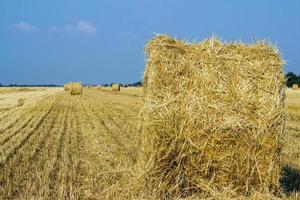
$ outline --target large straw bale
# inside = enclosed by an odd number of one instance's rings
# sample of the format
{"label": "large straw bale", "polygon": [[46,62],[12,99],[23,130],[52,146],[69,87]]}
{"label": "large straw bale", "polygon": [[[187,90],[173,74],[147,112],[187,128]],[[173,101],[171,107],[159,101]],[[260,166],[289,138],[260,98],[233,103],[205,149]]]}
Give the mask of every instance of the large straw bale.
{"label": "large straw bale", "polygon": [[120,84],[112,84],[112,91],[120,91]]}
{"label": "large straw bale", "polygon": [[70,89],[70,94],[73,95],[81,95],[82,93],[82,86],[80,82],[73,82],[72,84],[71,82]]}
{"label": "large straw bale", "polygon": [[214,189],[229,188],[238,193],[246,194],[252,191],[279,191],[278,181],[280,176],[280,160],[281,140],[284,129],[285,116],[283,107],[285,83],[282,67],[283,63],[277,50],[268,43],[258,42],[249,45],[241,43],[224,43],[214,37],[200,43],[190,44],[180,40],[176,40],[164,35],[158,35],[146,45],[147,63],[144,76],[145,96],[141,119],[142,147],[138,165],[142,171],[142,185],[162,198],[167,198],[175,196],[188,196],[199,192],[210,194]]}
{"label": "large straw bale", "polygon": [[293,90],[298,90],[299,88],[298,84],[293,84],[292,87]]}

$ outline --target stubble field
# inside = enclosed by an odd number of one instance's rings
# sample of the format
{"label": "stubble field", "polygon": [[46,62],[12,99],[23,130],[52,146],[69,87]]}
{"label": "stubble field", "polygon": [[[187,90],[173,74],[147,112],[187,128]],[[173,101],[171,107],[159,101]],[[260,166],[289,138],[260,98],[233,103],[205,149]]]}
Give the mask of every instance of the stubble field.
{"label": "stubble field", "polygon": [[[129,178],[132,172],[132,167],[135,163],[139,152],[140,138],[137,130],[139,122],[138,118],[140,109],[142,105],[142,88],[122,88],[121,92],[112,92],[108,89],[100,91],[92,88],[85,88],[82,95],[71,96],[61,88],[48,89],[36,88],[34,90],[0,89],[0,199],[101,199],[110,198],[115,195],[113,191],[117,191],[122,185],[122,180]],[[284,166],[286,177],[283,183],[286,190],[291,192],[297,188],[296,181],[300,173],[300,91],[287,90],[286,109],[289,115],[287,123],[282,165]],[[300,198],[294,195],[293,199]]]}

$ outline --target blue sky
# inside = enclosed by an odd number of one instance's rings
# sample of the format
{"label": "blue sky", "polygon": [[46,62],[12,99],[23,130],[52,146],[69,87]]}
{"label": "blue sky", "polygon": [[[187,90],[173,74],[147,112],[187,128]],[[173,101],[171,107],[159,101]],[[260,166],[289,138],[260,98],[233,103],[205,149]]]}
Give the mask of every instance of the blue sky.
{"label": "blue sky", "polygon": [[145,63],[144,47],[148,40],[156,33],[163,33],[192,41],[198,41],[216,34],[225,41],[240,40],[251,43],[252,38],[259,39],[268,39],[277,45],[287,63],[285,71],[293,71],[300,74],[300,0],[253,0],[249,1],[231,0],[226,1],[216,0],[117,0],[0,0],[0,82],[6,84],[10,83],[39,84],[49,83],[60,84],[70,81],[82,81],[86,83],[131,82],[140,80],[143,74]]}

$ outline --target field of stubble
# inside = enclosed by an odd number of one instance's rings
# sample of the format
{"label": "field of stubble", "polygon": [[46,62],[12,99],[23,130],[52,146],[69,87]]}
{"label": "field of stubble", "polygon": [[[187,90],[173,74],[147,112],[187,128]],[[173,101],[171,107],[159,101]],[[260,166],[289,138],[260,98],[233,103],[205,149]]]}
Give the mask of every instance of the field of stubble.
{"label": "field of stubble", "polygon": [[[114,187],[122,187],[119,181],[130,175],[130,171],[136,160],[139,149],[139,138],[137,130],[139,110],[142,104],[142,89],[134,88],[124,89],[120,92],[100,91],[93,89],[84,89],[83,95],[71,96],[61,88],[47,89],[36,88],[32,90],[0,89],[0,199],[104,199]],[[299,186],[295,185],[300,173],[300,91],[287,90],[287,100],[286,108],[289,115],[287,126],[285,146],[283,150],[284,155],[283,164],[286,175],[284,182],[286,190],[292,191]]]}

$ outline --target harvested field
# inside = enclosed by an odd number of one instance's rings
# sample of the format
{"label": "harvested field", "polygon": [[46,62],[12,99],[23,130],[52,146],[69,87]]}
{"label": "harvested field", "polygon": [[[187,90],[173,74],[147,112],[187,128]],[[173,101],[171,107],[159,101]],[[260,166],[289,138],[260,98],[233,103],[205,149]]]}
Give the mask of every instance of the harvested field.
{"label": "harvested field", "polygon": [[128,140],[135,141],[129,133],[129,128],[135,124],[138,109],[136,105],[140,102],[140,98],[124,95],[120,101],[120,96],[109,92],[100,95],[96,90],[88,90],[81,96],[71,96],[60,88],[61,92],[46,97],[28,107],[16,107],[12,109],[11,113],[1,114],[0,119],[1,128],[0,133],[0,199],[100,199],[101,193],[108,184],[114,184],[104,179],[111,178],[109,172],[112,166],[117,167],[127,162],[134,162],[134,154],[128,152],[133,151],[132,146],[128,146]]}
{"label": "harvested field", "polygon": [[[8,97],[17,104],[11,104],[10,110],[1,110],[0,121],[0,199],[152,199],[139,191],[135,181],[131,178],[137,168],[135,167],[140,147],[140,137],[137,130],[139,112],[142,102],[142,88],[133,88],[123,89],[118,93],[108,91],[102,92],[92,89],[85,89],[82,95],[71,96],[68,92],[64,92],[62,87],[54,91],[41,96],[38,92],[31,94],[32,100],[26,95],[25,106],[17,106],[18,99],[24,98],[22,91]],[[300,167],[300,92],[289,89],[287,93],[286,109],[290,115],[287,125],[286,142],[282,164],[286,177],[282,182],[283,187],[289,192],[300,190],[294,179],[300,176]],[[0,101],[0,107],[7,108],[3,103],[9,94],[1,94],[0,98],[6,98]],[[273,199],[258,194],[251,199]],[[224,199],[222,194],[216,194],[215,198],[209,199]],[[231,193],[229,187],[224,192]],[[298,199],[295,195],[288,199]]]}
{"label": "harvested field", "polygon": [[0,88],[0,99],[1,101],[0,106],[0,110],[9,110],[15,107],[18,103],[19,99],[24,99],[26,107],[27,105],[29,106],[42,99],[43,98],[61,91],[63,90],[60,88],[30,88],[23,90],[25,89],[20,90],[20,88]]}

